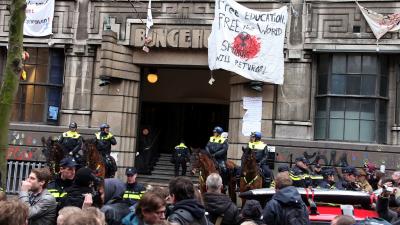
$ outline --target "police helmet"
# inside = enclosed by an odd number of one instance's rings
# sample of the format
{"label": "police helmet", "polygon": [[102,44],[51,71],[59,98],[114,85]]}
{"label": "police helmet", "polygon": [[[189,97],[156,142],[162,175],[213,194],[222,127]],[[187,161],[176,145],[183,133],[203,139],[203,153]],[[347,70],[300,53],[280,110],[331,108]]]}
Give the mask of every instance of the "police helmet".
{"label": "police helmet", "polygon": [[100,125],[100,130],[102,130],[106,128],[110,128],[110,126],[106,123],[104,123]]}
{"label": "police helmet", "polygon": [[223,133],[223,129],[221,127],[217,126],[213,129],[214,134],[215,133],[222,134]]}
{"label": "police helmet", "polygon": [[260,140],[262,135],[261,132],[252,132],[251,135],[251,137],[255,138],[256,140]]}
{"label": "police helmet", "polygon": [[69,127],[70,129],[75,128],[76,130],[77,126],[77,123],[75,122],[71,122],[69,125]]}

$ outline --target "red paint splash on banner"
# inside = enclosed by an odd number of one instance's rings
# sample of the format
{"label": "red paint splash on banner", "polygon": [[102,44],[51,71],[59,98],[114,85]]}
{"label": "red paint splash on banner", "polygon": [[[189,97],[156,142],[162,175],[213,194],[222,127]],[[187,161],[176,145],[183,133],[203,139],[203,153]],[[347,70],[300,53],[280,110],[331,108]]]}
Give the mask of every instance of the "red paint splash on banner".
{"label": "red paint splash on banner", "polygon": [[256,36],[243,32],[240,32],[235,38],[232,46],[233,50],[233,54],[241,58],[248,60],[255,57],[259,52],[261,47],[259,40]]}

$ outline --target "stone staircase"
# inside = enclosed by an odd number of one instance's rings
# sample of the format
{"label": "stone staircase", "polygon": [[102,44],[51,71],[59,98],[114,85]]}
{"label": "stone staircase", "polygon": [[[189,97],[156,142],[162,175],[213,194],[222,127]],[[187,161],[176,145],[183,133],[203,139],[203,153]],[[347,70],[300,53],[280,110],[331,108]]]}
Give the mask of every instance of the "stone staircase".
{"label": "stone staircase", "polygon": [[[174,166],[175,165],[170,162],[171,154],[161,154],[153,170],[151,175],[138,174],[137,179],[141,184],[147,185],[160,186],[167,187],[169,182],[173,177],[174,179]],[[192,176],[190,174],[190,167],[188,166],[186,175],[196,184],[198,183],[198,175]]]}

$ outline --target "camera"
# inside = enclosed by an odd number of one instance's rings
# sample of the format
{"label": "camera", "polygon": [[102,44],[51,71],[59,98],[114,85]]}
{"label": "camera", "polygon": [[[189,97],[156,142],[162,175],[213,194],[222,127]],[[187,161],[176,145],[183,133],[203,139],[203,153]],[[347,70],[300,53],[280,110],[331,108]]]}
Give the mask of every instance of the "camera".
{"label": "camera", "polygon": [[383,186],[383,191],[386,192],[393,192],[394,190],[394,188],[393,187],[389,187],[386,185]]}

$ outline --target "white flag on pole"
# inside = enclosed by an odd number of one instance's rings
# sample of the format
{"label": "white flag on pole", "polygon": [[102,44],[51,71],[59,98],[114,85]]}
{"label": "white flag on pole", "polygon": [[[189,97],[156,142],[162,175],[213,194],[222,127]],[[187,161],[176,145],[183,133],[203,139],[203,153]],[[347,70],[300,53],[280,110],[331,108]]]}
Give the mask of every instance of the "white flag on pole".
{"label": "white flag on pole", "polygon": [[151,0],[149,0],[147,11],[146,29],[145,37],[147,38],[148,36],[148,34],[150,30],[151,26],[153,26],[153,21],[151,7]]}
{"label": "white flag on pole", "polygon": [[357,4],[359,7],[366,20],[375,36],[378,40],[384,35],[388,32],[392,32],[400,30],[400,13],[391,14],[385,16],[362,6],[357,2]]}

